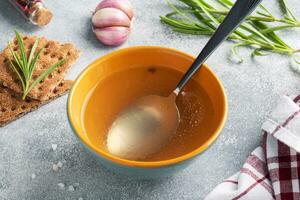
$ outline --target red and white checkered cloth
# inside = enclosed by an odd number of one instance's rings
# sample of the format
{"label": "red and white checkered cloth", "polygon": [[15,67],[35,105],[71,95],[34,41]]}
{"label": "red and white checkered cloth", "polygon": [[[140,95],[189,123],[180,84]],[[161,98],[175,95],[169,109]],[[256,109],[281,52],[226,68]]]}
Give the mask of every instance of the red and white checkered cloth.
{"label": "red and white checkered cloth", "polygon": [[263,138],[262,145],[254,150],[248,158],[240,171],[226,180],[215,188],[204,200],[269,200],[273,199],[280,200],[300,200],[300,109],[299,105],[300,101],[300,95],[293,98],[286,96],[281,97],[277,106],[273,111],[268,119],[264,123],[262,127],[263,133]]}

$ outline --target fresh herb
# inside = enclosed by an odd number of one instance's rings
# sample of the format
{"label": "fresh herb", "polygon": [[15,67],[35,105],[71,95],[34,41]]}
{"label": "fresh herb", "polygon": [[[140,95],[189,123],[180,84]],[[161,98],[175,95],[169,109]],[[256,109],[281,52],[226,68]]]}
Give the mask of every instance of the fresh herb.
{"label": "fresh herb", "polygon": [[[251,56],[266,56],[270,52],[292,56],[296,53],[300,52],[300,49],[294,49],[284,42],[275,32],[281,30],[300,27],[300,23],[288,8],[284,0],[278,0],[283,16],[282,18],[277,18],[267,9],[261,4],[254,15],[248,17],[243,24],[230,35],[228,39],[238,42],[232,46],[232,53],[238,60],[238,62],[243,62],[242,58],[237,53],[237,48],[244,46],[250,46],[254,48]],[[161,21],[171,26],[174,31],[188,34],[203,35],[212,35],[228,13],[234,3],[230,0],[215,0],[211,1],[203,0],[177,0],[186,5],[185,7],[181,6],[176,6],[168,0],[166,0],[168,4],[174,11],[164,16],[160,16]],[[294,60],[296,62],[300,62],[295,60]]]}
{"label": "fresh herb", "polygon": [[32,80],[32,75],[36,66],[36,64],[42,51],[43,51],[44,47],[42,47],[36,54],[36,51],[38,44],[40,40],[39,38],[35,41],[32,47],[28,56],[26,52],[24,43],[23,38],[19,32],[15,31],[17,42],[19,46],[20,51],[20,55],[15,51],[13,49],[11,44],[9,43],[8,45],[11,53],[13,57],[13,60],[9,60],[11,65],[13,69],[17,75],[21,83],[23,91],[22,99],[24,100],[30,91],[47,76],[51,73],[58,67],[64,64],[64,60],[60,60],[55,64],[51,66],[42,73],[34,80]]}

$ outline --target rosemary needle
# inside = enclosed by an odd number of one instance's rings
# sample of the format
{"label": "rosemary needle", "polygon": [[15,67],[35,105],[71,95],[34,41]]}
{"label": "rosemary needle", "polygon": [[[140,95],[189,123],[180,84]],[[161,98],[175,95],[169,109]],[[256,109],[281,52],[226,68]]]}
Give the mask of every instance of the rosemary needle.
{"label": "rosemary needle", "polygon": [[[235,57],[238,58],[238,62],[242,62],[242,61],[237,52],[238,47],[249,46],[253,47],[252,56],[263,56],[267,55],[271,52],[273,53],[284,54],[292,56],[300,51],[299,49],[294,49],[284,42],[275,32],[281,30],[300,27],[300,23],[287,6],[284,0],[278,0],[279,5],[283,16],[282,18],[275,17],[268,9],[261,5],[254,15],[249,16],[245,22],[241,24],[239,28],[234,31],[228,39],[238,42],[232,46],[232,52]],[[185,7],[180,6],[176,6],[168,0],[166,0],[169,6],[174,11],[163,16],[160,16],[161,21],[173,28],[173,31],[189,34],[202,35],[212,35],[228,13],[233,4],[232,0],[214,0],[210,1],[202,0],[177,0],[185,5]]]}
{"label": "rosemary needle", "polygon": [[58,67],[64,64],[64,60],[63,59],[59,61],[53,65],[48,68],[42,73],[34,80],[32,80],[32,75],[36,66],[36,64],[42,51],[43,51],[44,47],[42,47],[36,54],[36,50],[40,40],[39,38],[35,41],[32,47],[28,56],[26,52],[24,43],[23,38],[19,32],[15,31],[17,42],[19,46],[20,51],[20,55],[16,52],[13,49],[11,44],[9,43],[8,45],[11,53],[13,57],[13,60],[9,60],[12,67],[14,71],[18,77],[21,83],[23,92],[22,99],[24,100],[28,94],[33,88]]}

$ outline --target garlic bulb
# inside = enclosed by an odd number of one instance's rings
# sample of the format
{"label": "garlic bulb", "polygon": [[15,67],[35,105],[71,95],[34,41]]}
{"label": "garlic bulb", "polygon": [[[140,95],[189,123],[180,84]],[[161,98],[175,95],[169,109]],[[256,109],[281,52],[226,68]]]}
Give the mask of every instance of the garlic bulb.
{"label": "garlic bulb", "polygon": [[98,40],[102,42],[103,44],[111,46],[116,46],[121,44],[126,41],[130,32],[131,24],[133,16],[133,10],[131,4],[128,0],[104,0],[100,2],[96,8],[92,18],[93,30]]}

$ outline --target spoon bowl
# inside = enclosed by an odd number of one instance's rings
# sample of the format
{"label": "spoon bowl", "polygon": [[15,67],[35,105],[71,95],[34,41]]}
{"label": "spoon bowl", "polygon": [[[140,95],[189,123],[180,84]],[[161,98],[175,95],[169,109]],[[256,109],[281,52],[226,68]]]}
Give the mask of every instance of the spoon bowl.
{"label": "spoon bowl", "polygon": [[173,92],[170,96],[166,97],[155,95],[150,95],[140,98],[125,108],[125,110],[121,112],[113,123],[108,133],[107,140],[107,147],[110,153],[123,158],[134,160],[139,160],[144,159],[148,156],[160,150],[171,138],[176,132],[179,122],[179,112],[175,102],[176,96]]}

